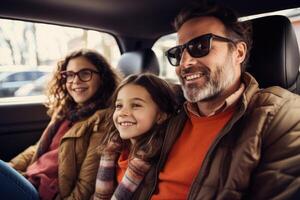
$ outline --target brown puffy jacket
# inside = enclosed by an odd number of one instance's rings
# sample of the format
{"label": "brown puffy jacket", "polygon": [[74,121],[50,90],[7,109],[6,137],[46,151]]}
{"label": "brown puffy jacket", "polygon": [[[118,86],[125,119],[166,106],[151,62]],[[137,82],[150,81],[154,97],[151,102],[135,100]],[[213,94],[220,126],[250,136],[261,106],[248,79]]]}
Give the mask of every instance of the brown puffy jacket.
{"label": "brown puffy jacket", "polygon": [[[199,200],[228,200],[251,199],[255,200],[278,199],[296,199],[295,193],[300,190],[300,97],[288,91],[278,87],[273,87],[260,90],[257,83],[253,77],[246,73],[241,77],[246,86],[246,90],[240,100],[238,108],[232,118],[219,134],[214,142],[211,146],[206,156],[202,166],[192,184],[189,192],[188,199]],[[138,189],[135,194],[134,199],[150,199],[158,183],[158,178],[159,172],[163,167],[172,146],[181,133],[187,119],[186,113],[182,110],[170,122],[166,135],[160,159],[151,169]]]}
{"label": "brown puffy jacket", "polygon": [[[99,160],[99,156],[97,153],[97,147],[100,142],[104,132],[103,127],[104,114],[105,110],[101,110],[96,112],[90,117],[85,120],[75,123],[63,137],[59,146],[59,167],[58,171],[59,191],[59,196],[55,199],[78,200],[88,200],[94,192],[95,183]],[[10,161],[10,165],[23,174],[26,171],[27,167],[37,159],[35,155],[38,143],[35,145],[30,147]],[[54,120],[52,120],[46,129],[52,124]]]}

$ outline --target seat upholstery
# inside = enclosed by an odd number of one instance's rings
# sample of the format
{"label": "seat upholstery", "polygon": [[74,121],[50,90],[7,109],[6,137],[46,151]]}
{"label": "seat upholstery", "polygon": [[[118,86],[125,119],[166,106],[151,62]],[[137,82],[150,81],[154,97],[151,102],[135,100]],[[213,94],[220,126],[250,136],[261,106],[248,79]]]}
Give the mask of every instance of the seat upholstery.
{"label": "seat upholstery", "polygon": [[118,69],[122,72],[124,76],[129,76],[127,75],[133,74],[147,72],[152,73],[156,75],[159,75],[159,63],[157,58],[154,52],[150,49],[142,49],[144,50],[133,51],[124,53],[121,57],[117,66]]}
{"label": "seat upholstery", "polygon": [[272,86],[280,86],[293,92],[300,94],[300,81],[299,74],[300,56],[296,36],[291,23],[287,17],[283,16],[269,16],[251,20],[253,27],[253,47],[250,53],[249,65],[245,70],[249,72],[256,78],[259,83],[261,88]]}

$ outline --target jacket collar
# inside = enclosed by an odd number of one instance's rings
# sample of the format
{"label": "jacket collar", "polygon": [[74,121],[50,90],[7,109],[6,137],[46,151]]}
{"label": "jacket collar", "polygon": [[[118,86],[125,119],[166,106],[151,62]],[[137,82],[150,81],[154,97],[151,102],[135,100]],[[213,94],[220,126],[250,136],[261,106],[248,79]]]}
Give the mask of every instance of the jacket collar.
{"label": "jacket collar", "polygon": [[[99,126],[100,120],[101,120],[99,116],[103,116],[99,113],[103,112],[103,110],[98,110],[91,116],[83,120],[77,122],[72,125],[72,126],[66,133],[63,137],[62,139],[69,138],[77,138],[81,137],[87,133],[87,132],[94,131],[98,131],[93,129],[97,129],[98,124]],[[87,129],[92,129],[89,131],[87,131]]]}
{"label": "jacket collar", "polygon": [[253,76],[248,73],[249,72],[244,72],[241,77],[242,81],[245,85],[245,90],[242,96],[242,101],[241,101],[243,108],[244,106],[244,112],[248,108],[250,101],[254,95],[256,93],[260,90],[259,87],[258,83]]}

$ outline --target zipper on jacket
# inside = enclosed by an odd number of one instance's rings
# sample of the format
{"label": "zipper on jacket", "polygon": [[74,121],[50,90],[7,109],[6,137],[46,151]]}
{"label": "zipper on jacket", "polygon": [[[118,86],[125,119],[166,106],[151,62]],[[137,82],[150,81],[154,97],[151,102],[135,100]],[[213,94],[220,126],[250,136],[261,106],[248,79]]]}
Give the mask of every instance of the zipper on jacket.
{"label": "zipper on jacket", "polygon": [[[165,158],[165,162],[167,161],[166,159],[177,139],[174,140],[173,143],[170,148],[169,151],[163,151],[164,147],[166,146],[167,140],[167,134],[165,134],[165,136],[162,148],[162,155],[161,153],[157,166],[156,164],[155,173],[155,179],[154,184],[152,188],[148,194],[146,200],[150,200],[157,186],[158,178],[161,166],[161,165],[163,158]],[[182,132],[182,130],[186,122],[187,117],[182,120],[185,121],[181,124],[183,124],[180,128],[176,137],[178,138],[179,136]],[[177,111],[178,115],[181,115],[181,112],[186,112],[183,110],[179,110]]]}
{"label": "zipper on jacket", "polygon": [[[157,166],[156,164],[155,173],[155,177],[154,177],[155,179],[154,184],[152,188],[147,196],[147,198],[145,199],[150,200],[157,186],[158,178],[159,174],[159,170],[162,160],[162,159],[166,157],[168,153],[164,151],[162,151],[162,154],[161,153]],[[167,140],[167,134],[165,134],[164,142],[162,148],[162,150],[163,150],[166,144]]]}
{"label": "zipper on jacket", "polygon": [[216,138],[211,146],[208,151],[205,157],[202,165],[199,171],[198,175],[197,175],[192,183],[191,187],[189,191],[187,199],[193,199],[192,196],[193,198],[192,194],[193,196],[198,188],[199,189],[195,183],[195,182],[198,178],[199,181],[198,182],[202,184],[204,176],[203,175],[207,173],[207,166],[209,162],[210,162],[212,158],[211,157],[212,152],[216,149],[216,147],[224,136],[231,130],[233,126],[242,116],[242,115],[245,111],[245,106],[242,102],[241,106],[243,106],[239,111],[237,115],[223,128],[220,135]]}
{"label": "zipper on jacket", "polygon": [[[153,186],[152,188],[146,196],[145,200],[146,198],[146,200],[150,200],[156,188],[158,180],[159,172],[159,170],[162,160],[163,157],[167,155],[164,154],[161,154],[159,159],[158,162],[158,163],[155,168],[155,172],[154,183],[152,186]],[[167,134],[165,134],[165,136],[162,148],[163,149],[166,144],[166,140]]]}
{"label": "zipper on jacket", "polygon": [[150,200],[152,196],[152,195],[154,192],[156,188],[158,179],[159,172],[158,167],[159,169],[159,165],[161,162],[161,158],[158,162],[158,165],[156,166],[155,173],[155,177],[153,178],[155,178],[153,187],[152,188],[147,196],[147,198],[145,199]]}

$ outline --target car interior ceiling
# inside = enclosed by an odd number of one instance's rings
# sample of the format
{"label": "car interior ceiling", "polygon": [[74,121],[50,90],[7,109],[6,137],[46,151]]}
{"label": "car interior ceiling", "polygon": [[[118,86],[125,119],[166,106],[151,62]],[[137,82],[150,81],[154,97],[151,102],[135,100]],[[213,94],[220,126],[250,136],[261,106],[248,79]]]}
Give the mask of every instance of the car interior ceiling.
{"label": "car interior ceiling", "polygon": [[[25,20],[85,28],[90,29],[108,32],[114,34],[122,43],[121,47],[123,52],[130,50],[137,50],[152,44],[159,37],[173,32],[172,21],[180,9],[193,0],[150,0],[109,0],[111,1],[99,0],[72,1],[66,0],[45,0],[41,1],[31,0],[2,0],[0,8],[0,17],[13,18],[17,18]],[[296,0],[267,0],[263,1],[257,0],[247,0],[243,1],[231,0],[213,0],[233,8],[238,11],[241,16],[245,16],[285,9],[300,7],[300,1]]]}
{"label": "car interior ceiling", "polygon": [[[109,32],[116,36],[122,52],[125,53],[119,62],[119,66],[126,66],[133,63],[139,68],[141,73],[144,69],[139,66],[145,64],[154,62],[147,49],[151,49],[153,44],[160,36],[174,32],[171,22],[181,8],[191,0],[181,1],[183,0],[125,0],[121,1],[115,0],[108,1],[100,0],[73,1],[63,0],[58,1],[48,0],[41,1],[29,0],[17,1],[19,0],[5,0],[1,2],[0,13],[0,17],[15,18],[32,21],[36,21],[78,27]],[[296,45],[294,33],[290,28],[290,24],[284,24],[285,22],[279,20],[284,26],[278,26],[278,21],[269,18],[263,20],[254,20],[255,39],[251,57],[249,70],[254,73],[264,87],[276,84],[291,90],[295,91],[299,90],[299,51]],[[217,2],[224,4],[237,10],[241,16],[245,16],[285,9],[300,7],[300,0],[287,0],[283,1],[277,0],[269,0],[265,1],[253,0],[240,1],[234,0],[214,0]],[[272,46],[272,41],[281,41],[276,44],[283,44],[276,47]],[[263,77],[272,74],[267,81]],[[263,59],[267,55],[272,61]],[[281,42],[287,41],[287,46]],[[277,30],[282,27],[283,32]],[[263,25],[258,25],[262,21]]]}

